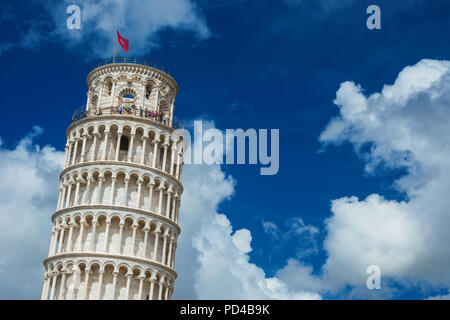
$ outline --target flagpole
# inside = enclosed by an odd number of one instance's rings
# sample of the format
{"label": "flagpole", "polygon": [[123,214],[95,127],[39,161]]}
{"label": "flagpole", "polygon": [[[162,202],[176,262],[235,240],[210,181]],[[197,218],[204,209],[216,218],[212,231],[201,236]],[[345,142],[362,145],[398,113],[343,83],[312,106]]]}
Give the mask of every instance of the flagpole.
{"label": "flagpole", "polygon": [[117,30],[115,25],[114,27],[114,44],[113,59],[113,65],[115,62],[115,52],[116,42],[116,38]]}

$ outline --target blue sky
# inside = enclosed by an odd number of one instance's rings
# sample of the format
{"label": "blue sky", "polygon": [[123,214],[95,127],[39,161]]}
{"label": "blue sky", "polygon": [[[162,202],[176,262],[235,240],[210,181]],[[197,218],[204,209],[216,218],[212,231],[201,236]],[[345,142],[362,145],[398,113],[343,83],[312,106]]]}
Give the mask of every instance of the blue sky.
{"label": "blue sky", "polygon": [[[382,90],[384,85],[392,85],[404,67],[415,65],[423,59],[446,60],[450,53],[449,18],[450,4],[446,1],[405,0],[383,1],[329,1],[325,0],[245,1],[200,1],[176,0],[173,8],[163,1],[148,1],[149,23],[136,21],[142,17],[128,7],[142,5],[142,1],[124,1],[127,14],[114,11],[114,1],[101,1],[103,11],[86,13],[81,32],[65,30],[65,5],[60,2],[22,1],[2,1],[0,13],[1,38],[0,55],[2,102],[0,129],[3,152],[16,148],[18,142],[37,125],[45,130],[33,140],[33,145],[49,145],[62,152],[66,141],[65,132],[74,110],[86,103],[86,77],[98,59],[112,56],[113,26],[110,35],[93,21],[96,14],[107,24],[104,12],[110,9],[122,35],[130,40],[130,57],[146,57],[170,69],[180,88],[176,101],[176,116],[186,122],[199,118],[211,120],[221,131],[230,128],[280,128],[280,171],[275,176],[259,176],[259,166],[222,166],[220,170],[234,179],[233,195],[218,202],[217,212],[226,214],[234,229],[245,229],[251,232],[251,248],[248,261],[265,271],[266,278],[274,277],[283,278],[279,270],[285,270],[288,259],[293,258],[312,268],[311,277],[321,277],[328,257],[334,254],[324,247],[324,242],[329,236],[327,220],[335,214],[331,209],[331,200],[354,196],[361,200],[372,194],[379,194],[387,200],[408,201],[410,196],[406,190],[393,187],[394,181],[408,174],[408,165],[399,164],[399,159],[385,158],[370,172],[364,168],[374,159],[370,149],[373,144],[382,144],[374,136],[319,139],[332,119],[341,116],[340,110],[333,102],[342,83],[348,80],[360,85],[365,96]],[[350,282],[342,281],[332,289],[319,285],[306,288],[318,292],[322,298],[424,298],[448,293],[449,275],[437,275],[431,280],[425,273],[410,266],[405,268],[406,278],[397,275],[404,271],[388,271],[385,291],[373,293]],[[372,4],[380,5],[382,15],[382,30],[366,29],[366,8]],[[317,228],[317,232],[292,232],[299,217],[306,226]],[[276,231],[289,235],[281,238],[268,230],[268,222],[276,226]],[[91,1],[70,1],[83,8],[91,8]],[[43,226],[50,225],[50,212],[42,212]],[[167,19],[151,16],[152,12],[163,12]],[[31,297],[33,288],[25,297]],[[2,268],[3,275],[10,271]]]}

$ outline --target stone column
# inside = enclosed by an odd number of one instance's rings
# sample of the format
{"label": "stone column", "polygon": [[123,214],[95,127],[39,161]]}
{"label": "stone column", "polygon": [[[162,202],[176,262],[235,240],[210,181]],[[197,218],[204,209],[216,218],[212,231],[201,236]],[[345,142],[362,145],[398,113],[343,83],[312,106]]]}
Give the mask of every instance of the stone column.
{"label": "stone column", "polygon": [[166,264],[166,257],[167,241],[168,237],[167,230],[166,232],[163,236],[164,240],[163,242],[162,255],[161,262],[162,264]]}
{"label": "stone column", "polygon": [[89,110],[90,108],[90,98],[91,92],[90,90],[85,94],[87,95],[87,99],[86,110]]}
{"label": "stone column", "polygon": [[174,237],[172,236],[170,239],[168,254],[168,260],[166,264],[166,265],[170,267],[172,259],[172,254]]}
{"label": "stone column", "polygon": [[77,178],[76,181],[76,187],[75,191],[74,200],[73,206],[78,206],[79,204],[79,196],[80,184],[82,180],[79,178]]}
{"label": "stone column", "polygon": [[85,269],[85,278],[83,291],[82,300],[86,300],[87,298],[88,291],[89,285],[89,278],[91,271],[89,269]]}
{"label": "stone column", "polygon": [[122,244],[123,230],[124,224],[122,221],[119,226],[120,227],[118,243],[118,254],[121,254],[122,252],[122,247],[121,242]]}
{"label": "stone column", "polygon": [[69,141],[69,145],[68,156],[67,162],[65,167],[69,166],[71,162],[72,150],[73,141]]}
{"label": "stone column", "polygon": [[65,155],[64,168],[67,167],[69,160],[70,155],[69,150],[70,150],[69,147],[70,146],[69,141],[68,141],[65,146]]}
{"label": "stone column", "polygon": [[69,300],[74,300],[75,296],[75,291],[78,280],[80,275],[80,271],[78,267],[74,267],[73,274],[73,278],[71,286],[72,286],[72,289],[70,293]]}
{"label": "stone column", "polygon": [[56,282],[58,274],[58,272],[54,272],[52,275],[52,283],[50,297],[49,301],[50,300],[54,300],[54,298],[56,287]]}
{"label": "stone column", "polygon": [[136,233],[138,225],[136,224],[134,224],[131,226],[132,230],[132,238],[131,255],[134,256],[135,254],[135,249]]}
{"label": "stone column", "polygon": [[129,300],[129,295],[131,280],[132,274],[126,274],[125,277],[127,278],[126,287],[125,300]]}
{"label": "stone column", "polygon": [[92,178],[88,176],[87,181],[87,185],[85,190],[83,199],[82,203],[84,204],[88,204],[90,203],[91,189],[91,183],[93,180]]}
{"label": "stone column", "polygon": [[115,300],[116,299],[116,295],[115,295],[117,280],[118,273],[119,272],[115,271],[113,273],[113,278],[112,293],[113,297],[112,295],[112,300]]}
{"label": "stone column", "polygon": [[167,286],[166,285],[165,295],[164,296],[164,300],[169,300],[169,292],[170,288]]}
{"label": "stone column", "polygon": [[177,246],[177,242],[175,239],[173,246],[172,262],[172,265],[170,267],[173,269],[174,268],[176,255],[175,254]]}
{"label": "stone column", "polygon": [[80,221],[80,230],[78,242],[77,247],[77,251],[81,251],[82,249],[83,239],[83,235],[84,231],[85,223],[84,221]]}
{"label": "stone column", "polygon": [[96,221],[92,221],[92,236],[90,240],[91,240],[90,243],[90,251],[94,252],[95,250],[95,241],[96,229],[97,223]]}
{"label": "stone column", "polygon": [[170,219],[174,221],[175,219],[175,211],[177,200],[179,196],[178,197],[178,193],[175,193],[174,197],[172,201],[172,205],[171,210]]}
{"label": "stone column", "polygon": [[65,208],[71,207],[70,206],[70,200],[72,184],[73,183],[70,179],[68,182],[68,189],[66,199]]}
{"label": "stone column", "polygon": [[108,143],[109,134],[111,134],[107,131],[105,131],[104,134],[105,135],[104,138],[104,147],[101,160],[106,160],[106,155]]}
{"label": "stone column", "polygon": [[155,183],[153,179],[151,179],[148,185],[149,189],[149,205],[148,210],[151,211],[152,209],[153,192],[154,185]]}
{"label": "stone column", "polygon": [[58,249],[57,253],[59,254],[63,252],[63,250],[62,252],[63,246],[64,234],[66,226],[64,225],[61,226],[61,231],[60,236]]}
{"label": "stone column", "polygon": [[159,140],[155,139],[153,142],[154,146],[154,150],[153,154],[152,165],[153,168],[156,168],[156,163],[158,152],[157,154],[158,148],[158,144]]}
{"label": "stone column", "polygon": [[178,142],[174,141],[172,144],[170,156],[171,162],[169,172],[170,175],[173,175],[175,162],[176,150],[177,150],[176,143]]}
{"label": "stone column", "polygon": [[128,152],[127,159],[128,162],[132,162],[133,155],[134,141],[135,134],[131,134],[131,139]]}
{"label": "stone column", "polygon": [[123,204],[126,208],[127,205],[128,199],[128,190],[130,178],[125,178],[125,186],[124,199]]}
{"label": "stone column", "polygon": [[97,159],[96,154],[97,151],[96,150],[97,145],[98,133],[93,133],[94,137],[94,138],[92,146],[92,150],[91,161],[95,161]]}
{"label": "stone column", "polygon": [[99,183],[98,181],[98,190],[96,203],[99,204],[103,203],[100,201],[102,200],[101,197],[103,182],[104,178],[103,176],[99,176],[98,179]]}
{"label": "stone column", "polygon": [[59,293],[58,300],[63,300],[64,298],[64,294],[65,290],[64,290],[66,278],[66,272],[64,271],[62,271],[62,277],[60,287]]}
{"label": "stone column", "polygon": [[138,208],[140,208],[141,197],[141,193],[143,180],[141,179],[137,181],[138,185],[137,196],[135,207]]}
{"label": "stone column", "polygon": [[143,284],[145,277],[146,276],[140,276],[138,277],[139,281],[138,298],[138,300],[143,300],[142,294],[143,292]]}
{"label": "stone column", "polygon": [[49,296],[49,294],[51,286],[51,281],[52,277],[51,277],[48,272],[46,275],[47,279],[47,284],[45,290],[45,299],[43,300],[48,300]]}
{"label": "stone column", "polygon": [[163,194],[165,187],[160,185],[159,189],[158,187],[159,195],[158,212],[159,215],[161,215],[162,211],[162,200]]}
{"label": "stone column", "polygon": [[121,132],[118,132],[118,136],[116,145],[115,156],[115,161],[118,161],[119,159],[120,145],[122,134]]}
{"label": "stone column", "polygon": [[61,185],[58,192],[58,198],[56,210],[57,212],[60,209],[61,199],[63,188]]}
{"label": "stone column", "polygon": [[107,252],[108,236],[109,238],[110,223],[111,223],[110,221],[106,221],[106,227],[105,236],[105,240],[103,250],[105,252]]}
{"label": "stone column", "polygon": [[159,282],[158,300],[162,300],[162,292],[164,284],[164,278],[166,277],[162,276]]}
{"label": "stone column", "polygon": [[174,96],[171,100],[170,115],[169,122],[169,126],[172,127],[173,127],[173,118],[174,106],[175,100]]}
{"label": "stone column", "polygon": [[154,292],[154,288],[156,280],[156,278],[151,278],[150,281],[149,295],[149,299],[152,300],[153,298]]}
{"label": "stone column", "polygon": [[110,200],[110,204],[113,205],[114,205],[114,196],[115,190],[116,176],[112,176],[111,194]]}
{"label": "stone column", "polygon": [[154,249],[153,253],[152,260],[157,261],[156,258],[157,260],[157,256],[158,244],[159,238],[161,231],[158,229],[154,231],[155,236]]}
{"label": "stone column", "polygon": [[51,254],[52,256],[56,254],[56,248],[58,243],[58,239],[60,231],[60,228],[59,227],[55,227],[55,240],[54,242],[51,250]]}
{"label": "stone column", "polygon": [[159,103],[159,89],[161,88],[155,88],[156,90],[156,106],[155,108],[159,115],[160,112]]}
{"label": "stone column", "polygon": [[76,162],[77,153],[78,145],[78,141],[79,141],[77,137],[75,140],[75,142],[74,151],[72,159],[71,165],[74,165]]}
{"label": "stone column", "polygon": [[113,108],[114,106],[114,101],[115,103],[114,99],[115,95],[116,82],[118,81],[114,80],[113,83],[112,89],[111,100],[111,104]]}
{"label": "stone column", "polygon": [[166,210],[165,215],[167,218],[170,218],[170,210],[171,194],[173,193],[172,188],[172,186],[170,186],[168,191],[167,192]]}
{"label": "stone column", "polygon": [[67,243],[67,247],[66,251],[68,252],[72,252],[72,243],[73,231],[73,227],[75,222],[70,222],[69,225],[69,233]]}
{"label": "stone column", "polygon": [[63,190],[61,198],[60,208],[58,209],[62,209],[65,208],[65,204],[66,192],[67,183],[63,183]]}
{"label": "stone column", "polygon": [[82,150],[81,152],[80,163],[83,163],[85,160],[85,152],[86,146],[87,136],[86,134],[84,135],[83,136]]}
{"label": "stone column", "polygon": [[179,181],[180,166],[181,162],[181,154],[179,153],[177,157],[176,173],[175,176]]}
{"label": "stone column", "polygon": [[180,200],[177,200],[175,207],[175,218],[174,222],[177,223],[178,223],[179,211],[180,204]]}
{"label": "stone column", "polygon": [[163,146],[164,151],[163,154],[163,161],[161,169],[162,171],[166,172],[166,166],[167,154],[167,150],[169,145],[166,143],[164,143]]}
{"label": "stone column", "polygon": [[143,164],[145,164],[145,157],[146,147],[147,141],[147,137],[142,137],[143,144],[142,153],[141,159],[140,163]]}
{"label": "stone column", "polygon": [[148,227],[144,227],[143,229],[144,231],[144,243],[143,254],[143,258],[146,258],[146,254],[148,242],[148,235],[149,229]]}
{"label": "stone column", "polygon": [[100,270],[99,273],[99,281],[97,291],[97,300],[101,300],[102,283],[103,281],[104,271]]}

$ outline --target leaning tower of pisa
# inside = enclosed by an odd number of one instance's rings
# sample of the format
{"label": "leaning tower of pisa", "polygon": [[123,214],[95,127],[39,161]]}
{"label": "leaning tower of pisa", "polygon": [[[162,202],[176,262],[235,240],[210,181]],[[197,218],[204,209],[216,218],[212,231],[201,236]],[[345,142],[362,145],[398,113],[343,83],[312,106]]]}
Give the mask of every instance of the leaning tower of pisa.
{"label": "leaning tower of pisa", "polygon": [[44,261],[45,272],[42,296],[42,300],[87,299],[104,299],[166,300],[171,298],[177,274],[174,270],[175,252],[180,231],[178,224],[178,213],[183,186],[181,180],[185,143],[182,135],[177,130],[180,126],[173,114],[175,97],[178,89],[175,81],[168,73],[142,62],[122,60],[119,64],[106,62],[92,71],[87,78],[87,105],[76,111],[66,132],[67,139],[65,164],[60,176],[60,184],[57,208],[52,217],[51,241],[48,256]]}

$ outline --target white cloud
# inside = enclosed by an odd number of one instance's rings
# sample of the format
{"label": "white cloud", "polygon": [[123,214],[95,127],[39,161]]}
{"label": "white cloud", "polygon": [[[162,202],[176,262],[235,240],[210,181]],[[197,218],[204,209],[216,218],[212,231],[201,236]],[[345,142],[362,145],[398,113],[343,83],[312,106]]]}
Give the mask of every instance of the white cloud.
{"label": "white cloud", "polygon": [[340,108],[340,113],[321,134],[320,139],[324,144],[352,143],[356,151],[366,162],[366,172],[377,175],[379,168],[407,170],[405,174],[395,182],[394,187],[407,196],[404,202],[388,200],[378,195],[371,195],[361,201],[354,197],[346,197],[332,201],[333,216],[325,222],[328,233],[325,243],[328,259],[323,268],[324,278],[330,281],[329,288],[339,288],[348,284],[356,286],[367,278],[365,271],[368,265],[375,264],[381,266],[382,276],[410,284],[421,284],[425,286],[447,287],[450,282],[450,252],[448,248],[450,237],[448,230],[450,223],[450,199],[448,195],[450,191],[450,93],[450,62],[424,59],[415,65],[403,68],[393,85],[386,85],[380,93],[365,95],[361,87],[351,82],[342,83],[334,102]]}
{"label": "white cloud", "polygon": [[289,288],[293,290],[305,290],[313,292],[318,292],[323,291],[323,282],[321,277],[313,274],[313,269],[311,266],[307,265],[296,259],[288,259],[286,266],[278,271],[275,276],[282,281],[289,284]]}
{"label": "white cloud", "polygon": [[64,153],[47,146],[41,148],[32,142],[33,137],[41,132],[41,128],[35,127],[32,133],[20,141],[14,149],[10,150],[0,144],[0,175],[2,179],[0,186],[0,218],[2,222],[0,226],[0,288],[0,299],[37,299],[42,288],[43,272],[42,260],[47,256],[51,227],[50,215],[55,211],[58,183],[58,176],[64,160]]}
{"label": "white cloud", "polygon": [[279,228],[275,223],[268,221],[262,221],[263,229],[265,233],[270,235],[274,238],[277,239],[279,238],[281,234]]}
{"label": "white cloud", "polygon": [[425,233],[422,224],[408,210],[408,204],[404,202],[388,201],[377,195],[372,195],[360,202],[356,197],[336,199],[332,203],[333,216],[326,221],[328,235],[323,246],[330,255],[324,267],[326,277],[331,285],[339,287],[347,285],[358,286],[365,283],[367,277],[366,268],[371,265],[377,265],[381,268],[382,276],[401,278],[407,275],[413,265],[420,255],[424,253],[423,237]]}
{"label": "white cloud", "polygon": [[252,249],[250,245],[252,240],[252,237],[250,231],[246,229],[240,229],[235,232],[232,237],[232,241],[235,246],[241,254],[246,254],[252,251]]}
{"label": "white cloud", "polygon": [[[54,2],[40,1],[42,12],[35,20],[23,21],[17,27],[20,31],[20,40],[15,43],[10,43],[3,50],[10,49],[15,46],[33,49],[48,41],[59,42],[72,51],[78,51],[89,57],[111,57],[113,48],[114,25],[118,26],[122,35],[130,41],[130,51],[128,56],[145,56],[149,50],[159,46],[158,32],[169,29],[192,33],[199,40],[208,38],[210,33],[203,16],[193,0],[173,0],[169,1],[147,0],[66,0],[55,4]],[[81,8],[81,30],[69,30],[66,25],[66,21],[69,16],[66,12],[66,7],[75,4]],[[117,51],[119,56],[123,56],[126,52]]]}

